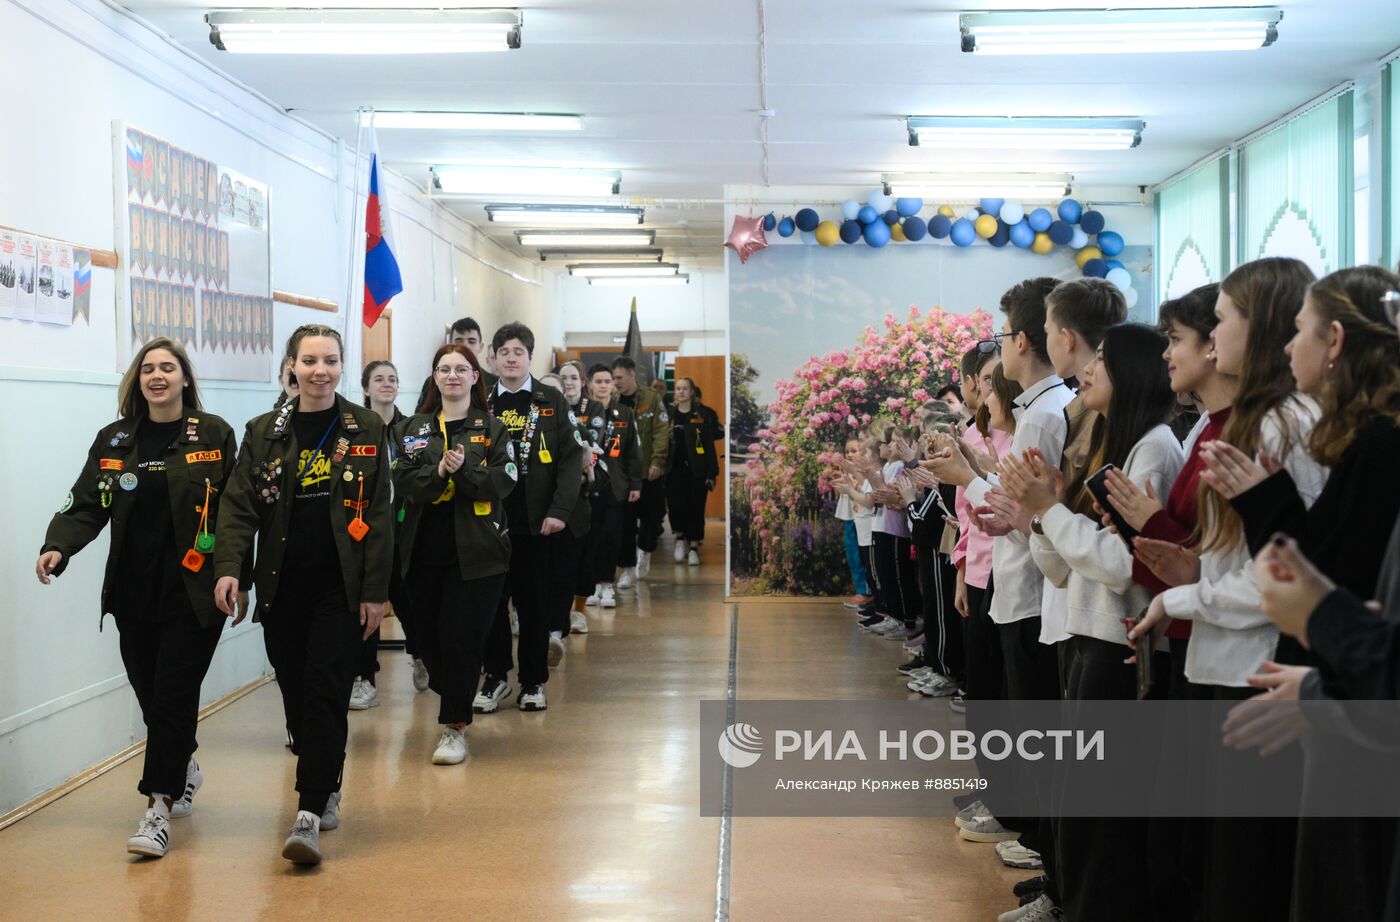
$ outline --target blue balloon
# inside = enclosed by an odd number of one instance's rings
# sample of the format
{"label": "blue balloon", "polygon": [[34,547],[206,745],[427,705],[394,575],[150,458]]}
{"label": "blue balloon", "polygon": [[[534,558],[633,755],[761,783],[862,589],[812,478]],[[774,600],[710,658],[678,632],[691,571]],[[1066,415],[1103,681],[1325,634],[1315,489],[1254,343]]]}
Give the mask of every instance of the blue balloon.
{"label": "blue balloon", "polygon": [[800,231],[800,237],[804,245],[813,246],[817,245],[817,241],[813,231],[805,230]]}
{"label": "blue balloon", "polygon": [[1010,228],[1006,223],[999,220],[997,230],[988,240],[989,244],[995,247],[1000,248],[1006,246],[1010,239]]}
{"label": "blue balloon", "polygon": [[908,217],[916,215],[923,208],[923,199],[915,197],[901,197],[896,199],[895,208],[900,217]]}
{"label": "blue balloon", "polygon": [[859,202],[854,199],[848,199],[843,202],[841,207],[843,218],[847,220],[855,220],[859,213],[861,206]]}
{"label": "blue balloon", "polygon": [[894,197],[889,195],[884,194],[882,190],[877,189],[871,192],[867,203],[879,213],[881,213],[891,208],[894,202]]}
{"label": "blue balloon", "polygon": [[1010,242],[1018,248],[1027,249],[1034,243],[1035,233],[1030,226],[1028,220],[1024,219],[1009,227],[1009,234]]}
{"label": "blue balloon", "polygon": [[1104,260],[1098,258],[1094,258],[1086,261],[1082,269],[1084,275],[1088,277],[1101,278],[1106,277],[1109,269]]}
{"label": "blue balloon", "polygon": [[1072,224],[1080,220],[1083,210],[1082,205],[1076,200],[1072,198],[1066,198],[1058,205],[1058,216],[1063,220]]}
{"label": "blue balloon", "polygon": [[1104,216],[1100,212],[1093,210],[1087,210],[1082,213],[1079,220],[1079,224],[1086,234],[1095,235],[1101,232],[1104,228],[1106,222]]}
{"label": "blue balloon", "polygon": [[1110,271],[1118,268],[1127,269],[1124,263],[1117,259],[1109,259],[1105,261],[1107,269]]}
{"label": "blue balloon", "polygon": [[972,245],[976,238],[976,232],[973,223],[965,218],[962,218],[953,223],[950,236],[955,245],[961,247],[967,247]]}
{"label": "blue balloon", "polygon": [[906,239],[912,242],[916,242],[924,238],[927,232],[927,226],[924,220],[916,216],[908,216],[903,223],[903,226]]}
{"label": "blue balloon", "polygon": [[1115,257],[1122,253],[1125,243],[1121,235],[1111,231],[1101,232],[1097,237],[1097,245],[1106,257]]}
{"label": "blue balloon", "polygon": [[1050,227],[1054,220],[1050,212],[1044,208],[1036,208],[1029,215],[1027,219],[1031,230],[1035,232],[1044,232]]}
{"label": "blue balloon", "polygon": [[943,239],[950,235],[952,224],[952,220],[946,216],[942,215],[935,215],[928,221],[928,230],[930,235],[935,239]]}
{"label": "blue balloon", "polygon": [[794,220],[790,217],[785,216],[780,221],[778,225],[778,232],[780,236],[784,238],[791,237],[796,229]]}
{"label": "blue balloon", "polygon": [[981,198],[979,204],[979,208],[981,212],[995,216],[999,215],[1000,210],[1005,203],[1004,199],[998,198]]}
{"label": "blue balloon", "polygon": [[765,231],[772,231],[776,226],[777,220],[774,214],[770,213],[764,217],[763,227]]}
{"label": "blue balloon", "polygon": [[869,246],[877,248],[882,247],[890,241],[891,235],[890,226],[881,221],[876,221],[866,225],[863,230],[864,239]]}
{"label": "blue balloon", "polygon": [[816,211],[810,208],[803,208],[797,212],[795,218],[798,229],[804,231],[814,231],[820,222],[820,219]]}
{"label": "blue balloon", "polygon": [[896,209],[890,209],[883,214],[884,223],[889,226],[892,226],[899,223],[900,217]]}
{"label": "blue balloon", "polygon": [[841,224],[839,230],[840,236],[843,242],[847,244],[852,244],[860,240],[862,235],[861,225],[858,220],[848,219]]}
{"label": "blue balloon", "polygon": [[1074,226],[1067,221],[1061,220],[1057,220],[1052,223],[1049,228],[1049,236],[1052,242],[1058,245],[1064,245],[1070,243],[1074,235]]}
{"label": "blue balloon", "polygon": [[873,223],[878,219],[879,215],[873,207],[867,205],[861,207],[858,212],[858,220],[863,225],[867,225]]}

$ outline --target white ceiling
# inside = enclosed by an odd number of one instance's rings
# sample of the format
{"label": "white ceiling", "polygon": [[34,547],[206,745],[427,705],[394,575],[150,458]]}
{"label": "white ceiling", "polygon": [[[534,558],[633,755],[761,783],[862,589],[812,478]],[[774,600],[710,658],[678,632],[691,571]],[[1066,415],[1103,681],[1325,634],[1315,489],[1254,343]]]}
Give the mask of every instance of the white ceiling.
{"label": "white ceiling", "polygon": [[[960,52],[957,13],[967,9],[1026,8],[1025,0],[766,0],[766,30],[771,184],[778,186],[831,186],[835,196],[877,183],[880,173],[1007,164],[1073,173],[1081,185],[1132,185],[1153,183],[1348,78],[1368,73],[1377,59],[1400,45],[1400,3],[1395,0],[1285,0],[1277,44],[1254,52],[1188,55],[1117,55],[1089,61],[1066,55],[1017,59],[968,55]],[[622,171],[622,198],[720,199],[726,185],[750,185],[762,197],[757,0],[535,0],[523,4],[522,49],[496,55],[358,57],[229,55],[212,48],[202,15],[215,6],[195,0],[131,0],[131,9],[216,66],[333,134],[353,139],[355,107],[578,113],[585,117],[585,131],[551,134],[379,131],[380,152],[388,164],[425,184],[430,163],[461,162],[609,167]],[[1141,146],[1131,151],[951,155],[907,146],[902,117],[911,114],[1097,115],[1140,116],[1148,122]],[[649,207],[647,218],[668,254],[689,269],[718,265],[722,235],[720,204]],[[331,2],[250,0],[229,6],[437,6],[424,0],[338,0]],[[509,230],[486,223],[480,205],[453,201],[450,207],[518,251]],[[1184,5],[1165,0],[1116,0],[1114,7]],[[1084,7],[1084,0],[1058,0],[1035,7]]]}

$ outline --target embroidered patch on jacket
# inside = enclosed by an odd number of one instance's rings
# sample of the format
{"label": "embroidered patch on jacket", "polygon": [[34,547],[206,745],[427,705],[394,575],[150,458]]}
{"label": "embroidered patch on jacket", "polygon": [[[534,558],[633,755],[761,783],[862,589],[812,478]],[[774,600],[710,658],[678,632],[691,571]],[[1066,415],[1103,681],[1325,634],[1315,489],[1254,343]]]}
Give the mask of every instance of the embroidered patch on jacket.
{"label": "embroidered patch on jacket", "polygon": [[356,445],[350,447],[349,452],[350,456],[370,457],[377,456],[377,445]]}
{"label": "embroidered patch on jacket", "polygon": [[222,460],[222,454],[221,450],[213,450],[211,451],[206,451],[187,453],[185,456],[186,463],[215,462]]}
{"label": "embroidered patch on jacket", "polygon": [[119,471],[123,470],[124,464],[123,460],[119,459],[114,459],[102,458],[99,463],[100,470],[112,470]]}

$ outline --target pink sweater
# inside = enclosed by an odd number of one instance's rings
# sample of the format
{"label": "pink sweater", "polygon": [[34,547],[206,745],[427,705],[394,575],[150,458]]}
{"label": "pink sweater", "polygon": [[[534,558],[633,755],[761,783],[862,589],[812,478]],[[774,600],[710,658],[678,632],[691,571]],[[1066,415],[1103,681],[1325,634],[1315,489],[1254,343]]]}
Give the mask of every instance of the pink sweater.
{"label": "pink sweater", "polygon": [[[965,496],[965,489],[961,486],[957,490],[955,511],[959,521],[959,539],[951,556],[954,565],[964,569],[964,577],[967,585],[980,589],[986,589],[992,567],[992,538],[977,528],[971,521],[972,506]],[[997,429],[992,429],[990,442],[998,458],[1004,457],[1011,447],[1012,436]],[[963,436],[964,441],[978,452],[984,453],[989,449],[976,428],[971,428]]]}

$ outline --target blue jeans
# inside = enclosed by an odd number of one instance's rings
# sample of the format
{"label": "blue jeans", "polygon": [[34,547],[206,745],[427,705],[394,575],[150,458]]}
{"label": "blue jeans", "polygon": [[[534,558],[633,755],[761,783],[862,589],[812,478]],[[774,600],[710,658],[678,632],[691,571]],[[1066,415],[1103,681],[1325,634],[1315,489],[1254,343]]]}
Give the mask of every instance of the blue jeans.
{"label": "blue jeans", "polygon": [[844,529],[844,546],[855,589],[856,595],[867,596],[871,594],[863,556],[859,546],[856,528],[853,521],[846,521]]}

